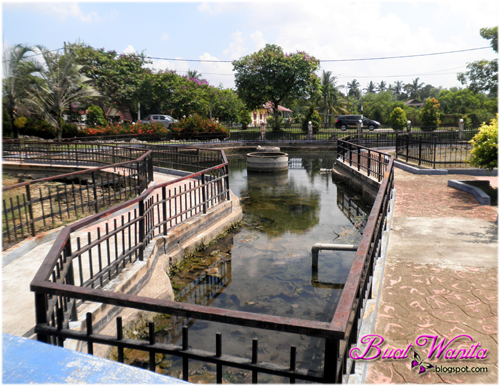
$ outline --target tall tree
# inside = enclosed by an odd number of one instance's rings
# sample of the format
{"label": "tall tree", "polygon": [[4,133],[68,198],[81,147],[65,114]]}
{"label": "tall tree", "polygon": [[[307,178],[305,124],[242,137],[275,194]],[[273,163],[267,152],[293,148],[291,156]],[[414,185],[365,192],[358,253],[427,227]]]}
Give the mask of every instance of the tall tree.
{"label": "tall tree", "polygon": [[[473,62],[467,64],[467,71],[463,73],[458,73],[457,78],[462,84],[467,86],[471,91],[476,93],[483,92],[489,93],[490,96],[495,97],[498,95],[498,59],[491,60],[493,61],[481,60]],[[491,28],[484,28],[480,30],[480,35],[484,38],[489,40],[492,47],[495,52],[498,53],[498,26]]]}
{"label": "tall tree", "polygon": [[86,101],[90,98],[99,97],[100,95],[93,87],[86,85],[91,79],[80,73],[82,66],[77,64],[74,52],[67,52],[63,55],[49,51],[43,47],[39,46],[37,48],[44,62],[29,62],[30,73],[34,74],[30,77],[31,82],[28,88],[28,95],[24,101],[29,106],[36,112],[44,116],[46,120],[56,128],[58,139],[62,138],[63,115],[71,104],[78,103]]}
{"label": "tall tree", "polygon": [[363,90],[365,90],[367,94],[374,93],[375,93],[376,89],[375,83],[372,81],[370,81],[366,88]]}
{"label": "tall tree", "polygon": [[354,97],[357,99],[359,99],[361,95],[360,84],[356,79],[353,79],[350,83],[349,81],[347,85],[348,91],[348,96],[353,97]]}
{"label": "tall tree", "polygon": [[386,82],[382,80],[377,86],[377,90],[378,92],[382,92],[387,91],[387,86]]}
{"label": "tall tree", "polygon": [[289,54],[283,52],[282,48],[276,45],[267,44],[264,48],[255,53],[246,56],[233,62],[233,69],[236,73],[235,78],[235,83],[238,95],[250,109],[256,108],[269,101],[273,104],[274,130],[280,130],[278,105],[285,98],[312,98],[319,92],[320,82],[314,72],[319,69],[319,60],[302,51]]}
{"label": "tall tree", "polygon": [[140,102],[137,97],[137,90],[149,70],[144,69],[144,65],[150,62],[143,53],[137,54],[133,53],[127,54],[119,54],[113,50],[106,51],[105,48],[97,49],[83,43],[75,43],[67,45],[67,49],[75,53],[76,57],[77,63],[82,66],[82,73],[92,80],[90,84],[103,95],[101,101],[101,107],[112,106],[122,110],[137,111],[137,102]]}
{"label": "tall tree", "polygon": [[346,102],[344,98],[340,93],[336,84],[336,77],[331,75],[331,71],[323,71],[321,78],[321,103],[323,108],[325,112],[325,124],[329,122],[329,114],[347,113]]}
{"label": "tall tree", "polygon": [[396,95],[398,97],[402,95],[403,94],[405,85],[404,84],[402,81],[395,81],[392,87],[392,90],[395,96]]}
{"label": "tall tree", "polygon": [[421,90],[425,84],[426,83],[420,82],[419,81],[419,77],[415,78],[417,79],[413,79],[412,83],[407,84],[405,85],[405,89],[407,93],[409,98],[414,99],[419,99]]}
{"label": "tall tree", "polygon": [[30,70],[27,61],[26,54],[32,51],[32,49],[28,47],[19,44],[13,47],[7,47],[4,49],[3,70],[3,103],[11,121],[13,129],[14,138],[18,138],[19,134],[17,126],[13,125],[15,118],[15,110],[22,101],[22,98],[27,88],[27,79]]}

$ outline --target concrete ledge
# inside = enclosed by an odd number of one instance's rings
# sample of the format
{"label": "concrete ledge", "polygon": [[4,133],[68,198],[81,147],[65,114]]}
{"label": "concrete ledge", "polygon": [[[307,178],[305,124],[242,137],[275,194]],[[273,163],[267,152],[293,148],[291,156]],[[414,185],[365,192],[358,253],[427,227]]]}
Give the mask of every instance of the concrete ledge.
{"label": "concrete ledge", "polygon": [[2,383],[9,384],[43,384],[56,383],[79,384],[189,384],[189,383],[172,377],[155,373],[151,371],[86,354],[39,342],[30,339],[13,336],[4,333],[2,340]]}
{"label": "concrete ledge", "polygon": [[497,169],[490,171],[482,169],[469,169],[465,168],[449,169],[425,169],[410,165],[406,163],[399,161],[395,160],[394,165],[399,168],[410,173],[420,175],[442,175],[455,174],[477,176],[498,176],[498,171]]}
{"label": "concrete ledge", "polygon": [[332,171],[332,177],[347,185],[351,189],[355,191],[361,192],[363,199],[371,204],[374,202],[379,190],[380,186],[378,181],[370,177],[364,175],[342,162],[337,160]]}
{"label": "concrete ledge", "polygon": [[448,186],[471,194],[476,198],[481,205],[491,205],[491,198],[483,190],[479,188],[458,180],[448,180]]}

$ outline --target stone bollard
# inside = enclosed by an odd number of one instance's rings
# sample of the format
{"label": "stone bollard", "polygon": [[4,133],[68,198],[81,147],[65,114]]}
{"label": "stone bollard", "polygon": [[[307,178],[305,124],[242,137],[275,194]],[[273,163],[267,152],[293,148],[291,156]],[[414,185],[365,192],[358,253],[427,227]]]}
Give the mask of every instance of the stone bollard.
{"label": "stone bollard", "polygon": [[408,120],[407,123],[407,132],[410,133],[411,131],[411,120]]}
{"label": "stone bollard", "polygon": [[261,122],[261,140],[265,140],[265,126],[266,126],[265,122]]}
{"label": "stone bollard", "polygon": [[460,119],[459,124],[459,140],[463,140],[464,130],[464,120],[462,119]]}
{"label": "stone bollard", "polygon": [[311,139],[313,138],[313,134],[312,134],[313,132],[312,123],[310,120],[308,123],[308,134],[307,139]]}

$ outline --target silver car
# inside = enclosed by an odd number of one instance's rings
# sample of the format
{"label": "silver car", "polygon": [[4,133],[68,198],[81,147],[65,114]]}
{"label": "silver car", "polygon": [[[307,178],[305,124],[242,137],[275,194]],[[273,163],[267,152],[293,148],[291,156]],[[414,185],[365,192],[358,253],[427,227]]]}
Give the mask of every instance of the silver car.
{"label": "silver car", "polygon": [[156,114],[152,114],[150,115],[149,115],[144,119],[138,121],[138,123],[147,123],[158,122],[162,123],[165,127],[169,129],[171,124],[176,122],[178,121],[168,115]]}

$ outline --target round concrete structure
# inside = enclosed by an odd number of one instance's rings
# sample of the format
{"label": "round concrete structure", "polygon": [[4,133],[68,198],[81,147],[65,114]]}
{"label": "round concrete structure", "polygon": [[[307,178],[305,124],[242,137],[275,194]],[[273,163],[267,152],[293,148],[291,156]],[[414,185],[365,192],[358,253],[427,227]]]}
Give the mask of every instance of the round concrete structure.
{"label": "round concrete structure", "polygon": [[257,172],[272,173],[284,171],[288,171],[288,154],[281,152],[259,152],[255,153],[247,153],[247,170],[250,171]]}

